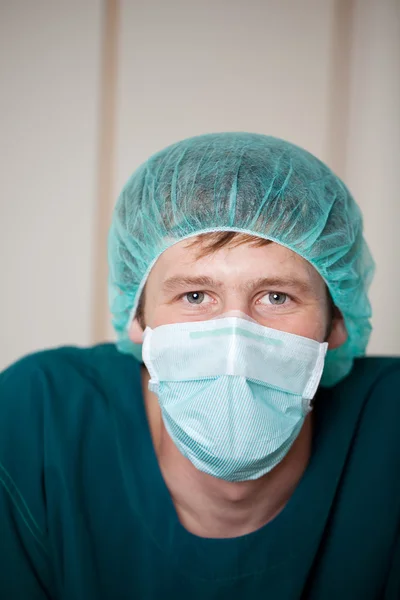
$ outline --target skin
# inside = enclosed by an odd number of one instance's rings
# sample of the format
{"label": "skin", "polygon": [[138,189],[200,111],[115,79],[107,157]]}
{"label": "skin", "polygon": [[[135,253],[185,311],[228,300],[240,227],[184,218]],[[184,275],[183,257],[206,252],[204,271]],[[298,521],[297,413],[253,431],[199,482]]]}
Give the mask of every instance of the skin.
{"label": "skin", "polygon": [[[211,255],[198,259],[195,248],[188,248],[187,241],[182,241],[165,251],[157,261],[149,276],[146,286],[144,309],[144,323],[152,328],[165,324],[212,319],[234,309],[245,313],[262,325],[327,343],[332,350],[345,342],[347,336],[341,313],[336,308],[332,317],[325,283],[315,269],[306,261],[290,250],[275,243],[262,247],[246,244],[235,247],[224,247]],[[215,538],[229,538],[251,533],[269,522],[285,507],[301,478],[310,459],[312,435],[312,412],[307,416],[299,436],[282,462],[264,476],[256,480],[239,482],[228,482],[198,471],[178,450],[169,436],[163,423],[157,397],[148,390],[149,375],[144,366],[142,374],[143,391],[150,430],[161,471],[172,498],[180,521],[186,529],[197,536]],[[131,325],[130,336],[135,343],[142,343],[143,329],[136,318]]]}

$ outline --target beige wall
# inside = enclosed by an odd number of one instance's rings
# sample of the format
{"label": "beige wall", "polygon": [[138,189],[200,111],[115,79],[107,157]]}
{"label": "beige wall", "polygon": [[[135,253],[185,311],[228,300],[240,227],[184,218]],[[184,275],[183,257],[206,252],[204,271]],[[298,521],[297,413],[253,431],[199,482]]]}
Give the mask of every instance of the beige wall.
{"label": "beige wall", "polygon": [[206,132],[230,130],[245,130],[273,134],[304,144],[313,152],[327,158],[329,142],[330,82],[334,0],[270,0],[263,2],[256,0],[204,0],[200,3],[181,0],[144,0],[140,2],[121,0],[121,15],[117,147],[117,189],[121,186],[134,167],[154,151],[181,138]]}
{"label": "beige wall", "polygon": [[371,289],[374,329],[369,347],[369,353],[390,354],[400,355],[400,234],[399,230],[400,218],[399,168],[400,162],[400,0],[358,0],[355,4],[355,14],[352,39],[349,120],[347,147],[347,164],[344,177],[362,208],[364,215],[366,235],[377,264],[376,276]]}
{"label": "beige wall", "polygon": [[[0,99],[3,135],[0,139],[5,174],[0,182],[0,265],[2,274],[0,367],[24,352],[55,344],[70,343],[85,344],[112,336],[105,304],[105,226],[117,194],[128,176],[150,154],[180,138],[211,131],[244,130],[274,134],[300,144],[327,162],[348,182],[365,213],[366,231],[380,269],[372,293],[376,327],[371,346],[373,352],[400,354],[399,317],[400,287],[397,264],[400,248],[396,227],[400,214],[395,178],[399,162],[399,4],[397,0],[247,0],[169,0],[114,0],[55,3],[48,0],[34,3],[18,0],[1,9],[0,30],[0,69],[6,92]],[[106,47],[109,60],[103,60]]]}
{"label": "beige wall", "polygon": [[101,10],[101,0],[57,2],[50,0],[13,0],[0,5],[0,117],[1,121],[0,150],[2,168],[0,182],[0,261],[1,283],[0,306],[0,368],[21,355],[39,348],[63,344],[87,344],[91,342],[94,220],[96,212],[96,176],[97,162]]}

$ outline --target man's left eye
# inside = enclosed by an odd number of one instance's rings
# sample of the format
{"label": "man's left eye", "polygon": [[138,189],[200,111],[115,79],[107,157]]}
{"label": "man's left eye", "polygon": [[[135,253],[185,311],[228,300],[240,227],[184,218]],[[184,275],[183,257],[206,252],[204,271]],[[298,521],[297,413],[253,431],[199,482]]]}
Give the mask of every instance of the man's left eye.
{"label": "man's left eye", "polygon": [[267,294],[260,299],[261,304],[269,304],[274,305],[276,306],[285,304],[288,298],[287,294],[283,293],[274,292]]}
{"label": "man's left eye", "polygon": [[205,296],[204,292],[192,292],[185,294],[185,296],[190,304],[201,304],[203,301]]}

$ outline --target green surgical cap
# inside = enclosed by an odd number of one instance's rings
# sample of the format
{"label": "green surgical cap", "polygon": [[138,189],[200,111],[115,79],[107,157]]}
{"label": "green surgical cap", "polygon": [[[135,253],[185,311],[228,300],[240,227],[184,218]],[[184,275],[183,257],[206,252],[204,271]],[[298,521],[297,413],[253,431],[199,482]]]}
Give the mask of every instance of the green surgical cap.
{"label": "green surgical cap", "polygon": [[362,234],[362,217],[359,209],[345,185],[326,165],[306,151],[283,140],[268,136],[248,133],[220,133],[200,136],[178,142],[150,157],[131,177],[122,191],[116,204],[109,236],[109,300],[119,351],[131,353],[141,361],[141,347],[129,341],[128,329],[137,307],[139,298],[152,267],[162,252],[179,241],[203,233],[221,231],[233,231],[251,234],[274,241],[289,248],[311,263],[325,280],[335,304],[343,314],[349,338],[341,348],[328,350],[322,383],[327,386],[334,385],[348,374],[355,358],[364,355],[371,330],[370,321],[371,311],[367,293],[374,269],[374,263]]}

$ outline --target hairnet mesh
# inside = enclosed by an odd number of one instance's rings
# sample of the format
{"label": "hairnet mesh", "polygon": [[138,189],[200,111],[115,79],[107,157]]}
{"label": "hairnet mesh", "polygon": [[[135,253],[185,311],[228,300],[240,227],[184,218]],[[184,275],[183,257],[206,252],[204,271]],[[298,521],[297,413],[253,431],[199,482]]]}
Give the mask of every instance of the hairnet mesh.
{"label": "hairnet mesh", "polygon": [[373,261],[362,235],[362,217],[359,209],[345,185],[328,167],[308,152],[283,140],[264,135],[243,133],[222,133],[205,135],[183,140],[155,154],[134,173],[122,191],[116,204],[109,236],[109,301],[119,350],[133,353],[140,361],[142,348],[129,341],[128,326],[139,302],[139,297],[152,266],[163,251],[180,240],[200,233],[229,230],[248,233],[273,240],[288,247],[311,263],[325,280],[335,304],[343,314],[349,338],[340,348],[328,351],[322,384],[333,385],[347,375],[355,357],[364,355],[370,333],[370,307],[367,292],[374,269]]}

